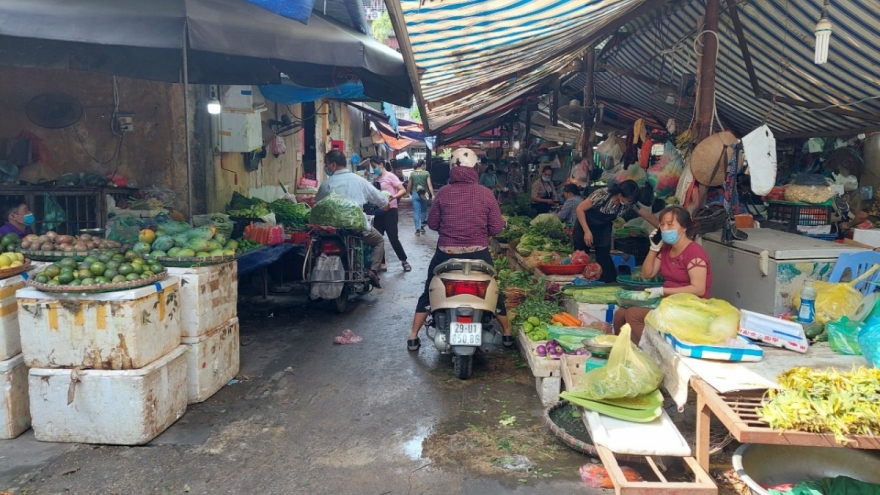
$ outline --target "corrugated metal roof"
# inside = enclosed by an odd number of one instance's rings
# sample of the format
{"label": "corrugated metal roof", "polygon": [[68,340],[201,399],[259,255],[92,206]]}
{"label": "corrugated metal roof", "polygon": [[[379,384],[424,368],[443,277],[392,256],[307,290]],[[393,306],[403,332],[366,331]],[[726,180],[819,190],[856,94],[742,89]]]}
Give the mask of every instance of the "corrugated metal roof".
{"label": "corrugated metal roof", "polygon": [[[717,64],[716,91],[718,113],[739,133],[747,132],[765,122],[778,134],[786,135],[830,132],[864,128],[880,121],[880,61],[880,10],[877,0],[851,0],[831,2],[828,13],[833,26],[828,62],[822,65],[813,64],[814,27],[821,14],[823,0],[754,0],[736,6],[760,89],[775,96],[808,101],[868,114],[863,117],[846,116],[771,101],[756,97],[751,84],[729,10],[723,6],[719,23],[720,50]],[[676,88],[683,73],[696,73],[696,58],[693,41],[698,17],[705,13],[705,0],[684,1],[681,6],[659,18],[636,25],[630,36],[608,50],[598,62],[630,71],[629,76],[610,71],[595,76],[598,99],[611,98],[644,110],[664,119],[675,116],[679,126],[686,125],[693,117],[693,109],[662,102],[665,91],[657,91],[657,81]],[[575,89],[582,87],[584,79],[580,76],[568,84]]]}
{"label": "corrugated metal roof", "polygon": [[411,49],[410,71],[419,68],[419,87],[417,91],[425,125],[433,131],[474,117],[491,104],[499,105],[515,99],[579,59],[585,46],[596,38],[603,29],[642,4],[645,0],[447,0],[439,1],[417,0],[389,0],[388,8],[400,36],[400,26],[405,26],[405,39],[399,36],[403,50]]}

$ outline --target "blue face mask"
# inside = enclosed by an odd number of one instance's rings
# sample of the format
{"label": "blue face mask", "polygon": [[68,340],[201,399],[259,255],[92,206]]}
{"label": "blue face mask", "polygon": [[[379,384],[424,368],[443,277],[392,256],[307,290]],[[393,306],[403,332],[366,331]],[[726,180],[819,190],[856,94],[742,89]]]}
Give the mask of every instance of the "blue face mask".
{"label": "blue face mask", "polygon": [[33,224],[35,220],[35,217],[33,213],[29,213],[25,215],[24,214],[23,224],[27,226],[29,226]]}
{"label": "blue face mask", "polygon": [[663,242],[667,244],[675,244],[679,240],[680,236],[678,230],[662,230],[661,235]]}
{"label": "blue face mask", "polygon": [[374,168],[373,170],[373,174],[376,175],[380,175],[381,173],[381,169],[379,168]]}
{"label": "blue face mask", "polygon": [[325,165],[324,170],[327,176],[332,176],[333,174],[333,172],[326,166]]}
{"label": "blue face mask", "polygon": [[542,176],[542,181],[546,182],[550,182],[552,179],[552,177],[550,177]]}

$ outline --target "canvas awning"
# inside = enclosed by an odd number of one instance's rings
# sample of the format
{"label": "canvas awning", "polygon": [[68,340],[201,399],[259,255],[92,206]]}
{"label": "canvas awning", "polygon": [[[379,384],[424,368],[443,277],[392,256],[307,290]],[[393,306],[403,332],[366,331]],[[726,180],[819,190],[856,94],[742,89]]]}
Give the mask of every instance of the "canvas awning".
{"label": "canvas awning", "polygon": [[285,73],[297,84],[310,87],[331,87],[360,78],[367,96],[407,106],[411,104],[413,92],[400,54],[352,28],[316,14],[304,25],[241,0],[78,0],[0,0],[0,64],[78,69],[153,80],[180,82],[184,39],[188,42],[189,82],[206,84],[268,84],[280,82],[280,74]]}
{"label": "canvas awning", "polygon": [[388,8],[411,76],[425,126],[433,134],[451,125],[475,118],[489,106],[508,103],[578,63],[585,49],[605,31],[616,30],[619,25],[642,13],[666,2],[659,0],[453,0],[426,2],[420,0],[388,1]]}

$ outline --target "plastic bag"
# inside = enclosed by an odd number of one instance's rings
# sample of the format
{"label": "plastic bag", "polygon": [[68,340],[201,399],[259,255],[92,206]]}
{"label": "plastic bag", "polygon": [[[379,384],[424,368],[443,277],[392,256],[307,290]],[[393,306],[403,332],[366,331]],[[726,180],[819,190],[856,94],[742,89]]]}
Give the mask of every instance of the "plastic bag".
{"label": "plastic bag", "polygon": [[335,299],[340,296],[344,287],[344,283],[340,282],[329,282],[336,280],[345,280],[345,270],[340,257],[321,254],[311,274],[311,288],[310,295],[311,299],[317,299],[321,298],[327,300]]}
{"label": "plastic bag", "polygon": [[600,182],[605,182],[609,187],[617,183],[617,176],[622,173],[625,172],[623,163],[619,163],[613,167],[608,169],[602,174],[600,178]]}
{"label": "plastic bag", "polygon": [[[853,315],[862,302],[863,295],[852,287],[850,283],[836,283],[821,281],[814,281],[813,286],[817,292],[817,297],[815,304],[816,320],[825,323],[838,320],[845,315]],[[800,308],[800,292],[793,297],[793,304],[795,308]]]}
{"label": "plastic bag", "polygon": [[228,215],[224,213],[212,213],[214,214],[196,215],[192,216],[193,227],[198,227],[206,225],[214,226],[218,232],[229,238],[234,228],[234,224]]}
{"label": "plastic bag", "polygon": [[650,393],[658,388],[663,378],[663,374],[660,368],[651,357],[631,342],[631,327],[627,324],[623,327],[610,352],[606,366],[588,372],[581,376],[579,382],[576,393],[588,399],[606,399],[634,397]]}
{"label": "plastic bag", "polygon": [[828,341],[831,349],[840,354],[851,355],[861,355],[862,353],[858,340],[859,333],[863,326],[862,322],[850,320],[846,315],[839,319],[840,320],[828,322],[826,326],[826,330],[828,335]]}
{"label": "plastic bag", "polygon": [[874,319],[869,319],[863,326],[857,337],[857,341],[862,352],[868,364],[876,368],[880,368],[880,320]]}
{"label": "plastic bag", "polygon": [[680,293],[663,298],[659,306],[647,315],[645,321],[658,331],[671,334],[680,340],[698,344],[713,344],[725,342],[729,339],[734,339],[738,335],[740,314],[738,310],[729,303],[720,299],[704,299],[691,294],[684,294]]}
{"label": "plastic bag", "polygon": [[646,171],[639,166],[631,166],[617,174],[616,179],[616,183],[621,183],[627,180],[633,180],[641,187],[645,186],[647,179]]}
{"label": "plastic bag", "polygon": [[109,220],[106,229],[107,235],[107,239],[117,241],[123,243],[134,243],[138,241],[138,235],[142,227],[142,222],[136,217],[124,215],[115,217]]}
{"label": "plastic bag", "polygon": [[843,186],[844,192],[850,192],[858,189],[859,185],[858,180],[855,176],[849,175],[851,176],[840,175],[835,173],[831,173],[834,179],[834,184]]}
{"label": "plastic bag", "polygon": [[668,141],[664,146],[664,154],[655,164],[648,169],[647,176],[647,180],[653,187],[655,191],[656,197],[663,199],[675,194],[680,178],[683,172],[684,166],[683,159],[673,143]]}
{"label": "plastic bag", "polygon": [[796,202],[801,202],[815,204],[824,203],[834,197],[834,191],[830,186],[804,185],[800,185],[792,184],[787,187],[784,194],[785,201]]}
{"label": "plastic bag", "polygon": [[335,336],[332,343],[340,345],[349,344],[353,344],[358,343],[363,341],[363,338],[356,335],[349,329],[345,329],[340,336]]}
{"label": "plastic bag", "polygon": [[[582,481],[590,488],[600,488],[613,489],[614,485],[606,469],[602,465],[596,464],[586,464],[580,467],[579,472]],[[626,480],[632,482],[639,482],[644,481],[641,475],[631,467],[627,466],[621,466],[620,468]]]}
{"label": "plastic bag", "polygon": [[331,192],[330,195],[316,203],[313,207],[310,213],[310,223],[318,225],[361,230],[367,230],[367,226],[362,207],[353,200]]}
{"label": "plastic bag", "polygon": [[55,199],[53,195],[48,192],[44,194],[44,205],[43,226],[47,231],[56,230],[61,226],[61,223],[67,221],[67,214],[61,206]]}

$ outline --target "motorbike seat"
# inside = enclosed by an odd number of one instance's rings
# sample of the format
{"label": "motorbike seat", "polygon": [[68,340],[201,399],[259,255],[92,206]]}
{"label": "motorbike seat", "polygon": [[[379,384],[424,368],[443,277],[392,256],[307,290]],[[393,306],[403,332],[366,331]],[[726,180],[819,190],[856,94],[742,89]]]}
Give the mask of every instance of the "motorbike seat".
{"label": "motorbike seat", "polygon": [[468,274],[472,271],[480,272],[495,277],[496,271],[492,265],[481,260],[457,259],[451,259],[437,266],[434,270],[434,275],[438,275],[455,271],[461,272]]}

